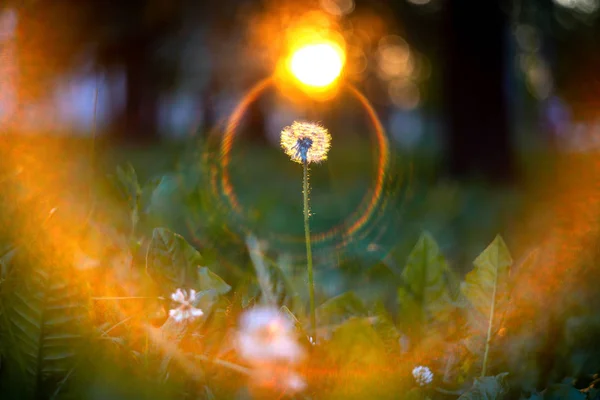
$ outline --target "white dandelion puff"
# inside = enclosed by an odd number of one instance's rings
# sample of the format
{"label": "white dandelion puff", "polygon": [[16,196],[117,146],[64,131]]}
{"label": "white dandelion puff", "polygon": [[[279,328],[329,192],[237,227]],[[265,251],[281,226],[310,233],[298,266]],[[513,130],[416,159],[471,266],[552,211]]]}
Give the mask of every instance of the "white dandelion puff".
{"label": "white dandelion puff", "polygon": [[425,366],[419,366],[415,368],[414,368],[412,372],[413,376],[418,384],[421,386],[424,386],[432,382],[433,378],[433,374],[429,368]]}
{"label": "white dandelion puff", "polygon": [[171,295],[171,299],[175,302],[181,304],[177,308],[171,309],[169,312],[170,317],[174,319],[177,323],[185,320],[192,320],[203,315],[202,310],[194,307],[193,303],[195,300],[196,295],[196,291],[192,288],[189,292],[189,297],[185,290],[177,289],[177,291]]}
{"label": "white dandelion puff", "polygon": [[300,163],[317,163],[325,160],[331,144],[331,136],[326,128],[316,123],[295,121],[292,125],[284,128],[281,133],[281,146],[289,157],[294,161]]}

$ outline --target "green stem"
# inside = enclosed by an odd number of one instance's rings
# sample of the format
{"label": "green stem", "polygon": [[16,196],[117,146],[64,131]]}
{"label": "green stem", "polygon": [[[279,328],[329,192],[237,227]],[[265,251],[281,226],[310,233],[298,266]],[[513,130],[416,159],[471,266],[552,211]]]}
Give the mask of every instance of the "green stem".
{"label": "green stem", "polygon": [[305,159],[303,163],[303,200],[305,240],[306,244],[307,261],[309,288],[310,310],[311,332],[313,343],[316,343],[316,325],[315,302],[314,285],[313,268],[309,220],[310,213],[309,204],[309,186],[308,163]]}

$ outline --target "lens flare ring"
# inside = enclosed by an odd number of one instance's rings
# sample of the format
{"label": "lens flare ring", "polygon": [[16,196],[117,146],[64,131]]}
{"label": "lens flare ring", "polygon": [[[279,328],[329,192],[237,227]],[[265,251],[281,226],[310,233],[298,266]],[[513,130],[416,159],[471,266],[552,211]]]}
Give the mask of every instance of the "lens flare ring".
{"label": "lens flare ring", "polygon": [[[350,83],[343,84],[349,91],[361,104],[366,112],[373,126],[378,148],[378,155],[376,169],[375,185],[370,195],[367,193],[355,211],[342,223],[333,227],[326,231],[312,234],[310,239],[314,243],[321,243],[335,240],[335,248],[343,247],[354,240],[367,234],[363,230],[382,203],[386,203],[383,194],[391,162],[389,142],[382,125],[375,111],[363,94]],[[219,165],[220,179],[217,179],[218,171],[212,171],[212,175],[214,184],[220,183],[218,190],[226,199],[230,208],[239,219],[244,220],[244,211],[239,202],[230,179],[229,168],[231,157],[231,152],[236,134],[236,129],[248,108],[265,90],[275,83],[274,77],[267,77],[252,87],[236,107],[226,122],[225,129],[220,148],[220,161]],[[287,242],[304,243],[304,238],[277,233],[277,240]],[[243,230],[248,231],[246,227],[241,225]]]}

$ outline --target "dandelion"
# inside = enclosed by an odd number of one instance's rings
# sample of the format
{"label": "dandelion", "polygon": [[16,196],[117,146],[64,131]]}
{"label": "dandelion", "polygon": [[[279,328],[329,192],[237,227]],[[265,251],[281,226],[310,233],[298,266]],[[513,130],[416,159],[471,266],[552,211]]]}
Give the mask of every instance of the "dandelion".
{"label": "dandelion", "polygon": [[285,152],[294,161],[303,164],[303,204],[305,237],[307,257],[307,267],[308,273],[311,329],[311,336],[316,344],[316,321],[314,291],[314,284],[309,220],[310,212],[308,198],[309,189],[308,170],[308,164],[321,162],[327,158],[327,154],[331,145],[331,137],[326,128],[316,123],[295,121],[292,125],[284,128],[281,133],[281,145]]}
{"label": "dandelion", "polygon": [[292,125],[284,128],[281,133],[281,146],[289,157],[294,161],[300,163],[317,163],[325,160],[330,147],[331,137],[326,128],[315,123],[295,121]]}
{"label": "dandelion", "polygon": [[180,304],[180,306],[176,308],[169,311],[169,315],[177,322],[180,322],[184,320],[192,320],[198,317],[203,315],[202,310],[194,307],[193,303],[195,300],[196,295],[196,291],[192,288],[189,292],[189,297],[186,291],[181,289],[177,289],[177,291],[171,295],[171,299],[175,302]]}
{"label": "dandelion", "polygon": [[415,368],[414,368],[412,372],[413,376],[418,384],[421,386],[424,386],[432,382],[433,378],[433,374],[429,368],[425,366],[419,366]]}
{"label": "dandelion", "polygon": [[283,361],[291,363],[295,363],[302,359],[303,355],[303,350],[297,342],[294,333],[294,323],[277,309],[272,307],[256,307],[243,314],[241,320],[237,343],[240,356],[250,363],[257,363]]}

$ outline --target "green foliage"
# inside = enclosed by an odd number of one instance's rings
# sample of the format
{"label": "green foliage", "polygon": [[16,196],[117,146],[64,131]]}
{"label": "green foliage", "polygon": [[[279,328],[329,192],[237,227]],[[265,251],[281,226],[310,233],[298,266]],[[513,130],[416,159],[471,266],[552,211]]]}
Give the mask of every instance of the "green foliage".
{"label": "green foliage", "polygon": [[[316,265],[318,298],[323,300],[318,309],[318,341],[313,345],[309,344],[306,275],[301,260],[271,244],[229,225],[215,209],[222,203],[211,197],[197,171],[167,174],[142,186],[132,166],[117,170],[115,181],[126,203],[117,215],[132,230],[106,229],[107,243],[118,243],[118,250],[127,254],[127,263],[115,263],[114,247],[109,246],[104,257],[82,252],[98,265],[84,273],[75,270],[37,242],[38,238],[25,238],[10,226],[0,239],[0,397],[31,399],[78,397],[73,383],[81,381],[83,343],[101,357],[95,360],[112,373],[114,382],[136,385],[125,397],[186,399],[201,398],[249,398],[254,377],[250,362],[240,359],[235,347],[240,313],[260,303],[274,305],[295,322],[295,336],[309,355],[298,371],[310,386],[298,398],[483,399],[509,399],[523,390],[532,390],[554,375],[524,370],[536,368],[539,347],[533,346],[526,355],[517,354],[523,334],[507,328],[508,334],[495,339],[502,322],[514,277],[508,278],[512,257],[499,235],[477,258],[461,287],[432,234],[422,233],[413,248],[403,246],[401,257],[409,253],[403,271],[390,256],[383,262],[384,247],[359,260],[329,264],[338,254],[321,256]],[[585,353],[594,346],[599,318],[580,309],[565,318],[565,325],[555,328],[563,334],[556,341],[563,368],[579,377],[596,371],[595,355]],[[191,305],[204,311],[202,316],[181,322],[169,317],[169,310],[180,306],[169,297],[178,288],[197,290]],[[574,398],[591,400],[598,396],[595,386],[579,390],[571,384],[559,384],[532,395],[531,399]],[[96,383],[88,390],[109,398],[115,390],[106,387],[102,374],[86,369]],[[434,375],[433,381],[420,387],[410,372],[418,365],[428,366]],[[485,377],[489,357],[494,359],[493,371],[511,371],[511,389],[509,394],[506,373]],[[523,369],[508,368],[502,358],[503,351],[521,363]],[[100,333],[97,341],[86,343],[86,328]],[[189,227],[195,247],[180,234]],[[92,306],[85,291],[88,285],[95,291]],[[474,375],[482,357],[484,366],[481,378]],[[367,269],[363,261],[371,256],[373,263]],[[527,258],[520,269],[533,267]],[[126,246],[127,238],[134,239],[136,246]],[[0,215],[7,227],[11,216]],[[325,299],[327,291],[340,295]],[[91,307],[95,319],[86,317]],[[154,286],[140,283],[145,277]],[[467,319],[470,329],[462,329]],[[265,398],[282,395],[270,393]]]}
{"label": "green foliage", "polygon": [[221,295],[228,293],[231,289],[231,286],[224,282],[219,276],[212,272],[206,267],[199,267],[197,273],[198,274],[197,283],[194,287],[199,291],[213,291],[218,294]]}
{"label": "green foliage", "polygon": [[142,189],[135,170],[131,164],[127,164],[126,168],[117,167],[116,175],[111,177],[123,198],[127,203],[128,208],[130,212],[131,224],[132,233],[135,229],[140,219],[140,212],[142,193]]}
{"label": "green foliage", "polygon": [[4,392],[23,399],[40,399],[66,392],[73,375],[79,375],[77,369],[79,365],[83,349],[89,304],[81,290],[81,284],[71,278],[73,272],[70,268],[20,253],[11,262],[12,271],[2,286],[0,297],[0,340],[4,357],[9,368],[2,370],[0,381]]}
{"label": "green foliage", "polygon": [[494,334],[497,333],[499,317],[506,307],[508,300],[509,268],[512,264],[512,259],[510,253],[503,240],[499,235],[494,240],[474,261],[475,268],[468,273],[461,289],[464,296],[470,302],[471,308],[468,315],[470,324],[474,331],[474,335],[480,335],[482,341],[478,340],[477,336],[473,337],[476,344],[470,348],[480,351],[485,347],[482,375],[485,375],[490,343]]}
{"label": "green foliage", "polygon": [[323,353],[317,355],[336,372],[329,375],[325,385],[326,389],[325,398],[345,398],[350,399],[373,398],[397,398],[402,382],[394,377],[392,360],[389,356],[384,342],[372,325],[370,319],[353,317],[348,319],[335,329],[323,349]]}
{"label": "green foliage", "polygon": [[[170,293],[174,292],[178,288],[195,288],[197,284],[202,284],[199,280],[198,269],[202,264],[203,260],[199,252],[192,246],[180,235],[170,231],[165,228],[155,228],[152,234],[152,238],[148,249],[146,261],[146,270],[153,280],[158,283],[163,290]],[[204,272],[203,280],[211,280],[212,278],[208,272]]]}
{"label": "green foliage", "polygon": [[502,400],[508,391],[508,386],[505,379],[508,373],[502,373],[498,375],[476,378],[472,387],[466,392],[459,397],[459,400]]}
{"label": "green foliage", "polygon": [[126,203],[130,221],[130,230],[129,232],[131,243],[134,249],[137,247],[136,231],[141,220],[142,214],[149,210],[152,206],[156,207],[156,197],[155,193],[162,189],[161,185],[165,180],[163,177],[151,180],[143,185],[139,181],[136,171],[131,164],[127,164],[125,168],[117,167],[116,175],[109,177],[118,191],[121,197]]}
{"label": "green foliage", "polygon": [[347,292],[345,293],[330,299],[317,307],[317,320],[319,326],[333,326],[341,324],[350,318],[359,317],[366,317],[368,314],[368,309],[360,298],[354,292]]}
{"label": "green foliage", "polygon": [[429,233],[423,233],[410,254],[406,265],[402,273],[404,285],[398,289],[398,295],[400,306],[399,316],[403,326],[416,339],[422,337],[423,330],[428,328],[434,323],[439,323],[446,320],[451,309],[451,297],[448,289],[447,278],[449,271],[447,264],[436,242]]}

